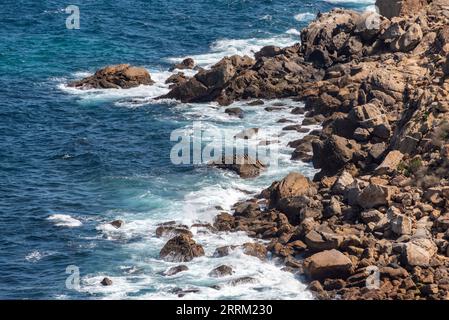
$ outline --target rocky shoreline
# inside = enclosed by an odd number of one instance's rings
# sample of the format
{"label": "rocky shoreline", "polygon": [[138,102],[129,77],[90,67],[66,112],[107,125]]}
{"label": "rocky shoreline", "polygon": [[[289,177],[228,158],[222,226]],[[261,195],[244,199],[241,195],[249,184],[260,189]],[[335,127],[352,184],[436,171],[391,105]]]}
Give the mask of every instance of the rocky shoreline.
{"label": "rocky shoreline", "polygon": [[[214,224],[201,226],[217,232],[245,231],[254,238],[268,240],[269,244],[250,243],[243,245],[243,252],[265,259],[268,251],[281,259],[287,270],[302,276],[317,299],[449,299],[449,98],[449,0],[403,0],[390,7],[387,0],[377,0],[381,15],[336,9],[320,16],[301,32],[301,44],[286,48],[265,47],[252,58],[236,56],[224,58],[209,70],[200,70],[190,78],[181,73],[171,79],[171,91],[162,98],[171,98],[186,102],[216,101],[224,107],[237,100],[264,99],[293,97],[305,103],[305,108],[291,111],[305,114],[304,124],[322,123],[322,129],[289,144],[294,149],[292,159],[313,163],[314,167],[321,170],[312,181],[298,173],[292,173],[260,193],[257,197],[235,204],[233,213],[223,212],[217,217]],[[205,254],[200,245],[196,244],[188,227],[170,223],[160,226],[158,234],[168,233],[174,235],[161,251],[161,258],[181,262],[188,261]],[[140,70],[122,71],[135,86],[141,79],[150,85],[151,78]],[[211,271],[214,277],[233,273],[227,265]],[[216,255],[224,255],[234,248],[217,248]],[[179,65],[187,68],[194,68],[191,60]],[[237,109],[226,111],[243,117]],[[235,165],[230,169],[241,173],[240,167]],[[97,78],[85,83],[103,83]],[[254,172],[246,163],[245,171]],[[185,265],[176,270],[185,270]],[[83,80],[76,85],[83,86]]]}

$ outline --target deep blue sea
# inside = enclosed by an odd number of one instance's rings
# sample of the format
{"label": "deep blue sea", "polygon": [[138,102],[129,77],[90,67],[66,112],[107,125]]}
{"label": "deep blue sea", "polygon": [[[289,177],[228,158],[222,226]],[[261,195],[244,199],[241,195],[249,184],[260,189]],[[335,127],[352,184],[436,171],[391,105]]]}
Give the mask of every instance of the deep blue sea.
{"label": "deep blue sea", "polygon": [[[167,240],[154,237],[154,232],[158,223],[171,220],[189,224],[199,221],[211,222],[218,212],[217,205],[228,211],[232,204],[265,187],[295,169],[311,176],[314,171],[307,164],[291,162],[286,142],[298,138],[298,133],[279,136],[282,125],[276,122],[284,116],[299,122],[301,118],[290,115],[288,110],[268,114],[264,108],[235,103],[247,112],[243,120],[229,117],[215,104],[180,104],[173,101],[157,101],[152,99],[168,90],[163,81],[170,75],[169,66],[190,55],[202,66],[210,66],[225,55],[252,54],[263,46],[270,44],[285,46],[299,41],[299,32],[319,11],[325,12],[336,6],[362,10],[375,1],[257,0],[79,0],[61,1],[1,0],[0,16],[0,299],[135,299],[176,298],[173,289],[199,289],[199,293],[186,294],[186,299],[307,299],[311,297],[303,284],[274,261],[262,262],[237,250],[227,257],[212,258],[215,247],[252,241],[244,234],[212,234],[204,230],[194,229],[195,240],[204,246],[207,255],[187,264],[190,270],[172,277],[164,276],[163,271],[177,264],[161,261],[157,254]],[[251,127],[262,128],[260,136],[278,138],[281,150],[280,166],[269,170],[256,179],[242,180],[233,174],[202,166],[174,165],[170,160],[170,151],[175,142],[170,141],[170,133],[176,129],[192,130],[193,121],[200,121],[207,129],[232,133]],[[82,91],[66,88],[70,80],[78,79],[107,64],[126,63],[147,67],[157,84],[124,90],[96,90]],[[80,30],[66,29],[67,5],[77,5],[80,10]],[[225,279],[209,278],[208,271],[221,264],[231,264],[237,273]],[[79,287],[66,287],[68,265],[80,271]],[[226,285],[230,278],[250,276],[258,280],[254,283],[235,286]],[[115,219],[125,220],[125,226],[116,230],[107,223]],[[104,287],[99,284],[105,275],[113,280],[113,286]],[[285,100],[288,106],[293,107],[301,103]],[[221,291],[210,287],[215,284],[223,285]]]}

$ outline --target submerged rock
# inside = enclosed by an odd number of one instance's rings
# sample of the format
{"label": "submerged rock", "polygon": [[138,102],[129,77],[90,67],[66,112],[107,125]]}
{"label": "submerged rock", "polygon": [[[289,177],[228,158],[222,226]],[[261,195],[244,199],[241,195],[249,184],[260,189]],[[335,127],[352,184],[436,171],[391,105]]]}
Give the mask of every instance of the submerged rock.
{"label": "submerged rock", "polygon": [[185,69],[193,69],[195,66],[195,61],[191,58],[186,58],[181,62],[172,66],[170,69],[170,71],[172,71],[176,69],[182,70]]}
{"label": "submerged rock", "polygon": [[218,168],[232,171],[238,174],[242,178],[252,178],[256,177],[267,167],[258,160],[255,160],[250,157],[246,155],[244,156],[222,157],[222,160],[213,162],[209,165],[211,165]]}
{"label": "submerged rock", "polygon": [[244,116],[244,112],[241,108],[237,107],[232,107],[234,108],[229,108],[225,109],[225,113],[231,116],[235,116],[239,118],[243,118]]}
{"label": "submerged rock", "polygon": [[208,275],[211,277],[223,277],[228,275],[232,275],[234,273],[232,267],[226,265],[222,265],[212,270]]}
{"label": "submerged rock", "polygon": [[181,235],[185,235],[190,238],[194,236],[193,235],[191,231],[181,226],[177,226],[175,225],[171,226],[167,226],[161,225],[163,226],[159,226],[156,230],[156,236],[159,237],[168,236]]}
{"label": "submerged rock", "polygon": [[124,224],[124,221],[122,220],[113,220],[115,221],[110,222],[110,226],[111,225],[117,229],[121,228]]}
{"label": "submerged rock", "polygon": [[113,285],[113,284],[112,280],[106,277],[101,281],[101,285],[105,286],[109,286]]}
{"label": "submerged rock", "polygon": [[256,283],[258,281],[254,278],[250,277],[240,277],[242,278],[238,278],[231,281],[228,283],[232,286],[234,286],[246,284]]}
{"label": "submerged rock", "polygon": [[189,270],[189,268],[185,265],[178,265],[180,266],[176,266],[169,269],[165,272],[165,275],[170,276],[176,275],[177,274],[181,272],[183,272]]}

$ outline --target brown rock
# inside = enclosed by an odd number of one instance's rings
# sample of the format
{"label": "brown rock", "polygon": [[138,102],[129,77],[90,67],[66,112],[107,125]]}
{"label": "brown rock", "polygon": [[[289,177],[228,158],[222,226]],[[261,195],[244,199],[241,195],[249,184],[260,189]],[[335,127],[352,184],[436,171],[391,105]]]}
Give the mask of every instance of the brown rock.
{"label": "brown rock", "polygon": [[363,208],[368,209],[383,205],[388,205],[391,197],[391,191],[389,187],[377,184],[371,183],[359,194],[357,201],[359,205]]}
{"label": "brown rock", "polygon": [[322,232],[318,232],[313,230],[306,234],[305,239],[306,245],[307,243],[307,248],[313,251],[322,251],[327,250],[338,249],[343,240],[341,236],[334,234]]}
{"label": "brown rock", "polygon": [[222,212],[215,218],[214,227],[219,231],[232,231],[235,225],[235,219],[232,215],[228,214],[230,213]]}
{"label": "brown rock", "polygon": [[430,239],[426,239],[418,238],[419,239],[414,239],[410,242],[405,245],[405,249],[403,253],[403,259],[406,265],[414,267],[415,266],[425,267],[429,266],[431,259],[436,253],[438,249],[436,245]]}
{"label": "brown rock", "polygon": [[124,224],[124,221],[122,220],[115,220],[109,223],[117,229],[121,228]]}
{"label": "brown rock", "polygon": [[339,251],[332,249],[334,250],[325,251],[315,254],[308,258],[304,261],[305,273],[313,279],[338,278],[344,278],[351,274],[353,266],[351,260]]}
{"label": "brown rock", "polygon": [[332,174],[336,172],[353,159],[354,153],[360,150],[360,145],[353,140],[350,140],[336,135],[332,135],[323,142],[321,141],[313,141],[313,166],[318,169],[322,168],[324,172]]}
{"label": "brown rock", "polygon": [[410,235],[412,232],[412,222],[410,218],[404,215],[400,214],[392,219],[390,223],[391,229],[395,234],[400,235]]}
{"label": "brown rock", "polygon": [[175,85],[179,84],[184,83],[189,80],[188,79],[185,75],[184,73],[180,72],[179,73],[172,75],[168,78],[166,79],[165,83],[168,84],[173,84]]}
{"label": "brown rock", "polygon": [[112,65],[99,70],[92,76],[85,78],[81,80],[72,82],[67,85],[70,87],[75,87],[81,89],[98,89],[121,88],[126,89],[139,86],[140,85],[150,85],[154,84],[149,73],[145,68],[133,67],[128,64],[121,64],[119,65]]}
{"label": "brown rock", "polygon": [[387,155],[382,163],[376,168],[375,172],[378,174],[384,174],[389,173],[395,171],[402,160],[404,156],[400,151],[394,150],[396,151],[390,151]]}
{"label": "brown rock", "polygon": [[188,269],[189,268],[185,265],[178,265],[180,266],[176,266],[169,269],[165,272],[165,275],[170,276],[172,276],[181,272],[187,271]]}
{"label": "brown rock", "polygon": [[238,156],[229,157],[223,156],[221,161],[216,161],[211,163],[211,165],[216,167],[222,169],[233,171],[238,174],[242,178],[252,178],[256,177],[267,167],[258,160],[253,159],[247,155],[242,156],[238,155]]}
{"label": "brown rock", "polygon": [[180,235],[185,235],[189,237],[193,237],[193,235],[191,231],[185,228],[179,227],[175,225],[173,226],[160,225],[156,230],[156,236],[159,237],[167,236]]}
{"label": "brown rock", "polygon": [[243,251],[246,255],[248,255],[256,257],[262,260],[265,260],[267,255],[267,251],[266,247],[262,244],[256,243],[246,243],[242,245]]}
{"label": "brown rock", "polygon": [[169,240],[165,245],[160,252],[160,257],[166,261],[175,262],[187,262],[193,260],[193,258],[202,256],[204,255],[204,251],[201,245],[197,244],[193,239],[185,235],[179,235]]}
{"label": "brown rock", "polygon": [[111,286],[113,283],[114,282],[110,279],[106,277],[101,281],[101,285],[106,286]]}
{"label": "brown rock", "polygon": [[171,71],[175,70],[176,69],[181,69],[179,70],[188,69],[192,69],[195,67],[195,63],[193,59],[191,58],[186,58],[180,63],[174,65],[170,70]]}
{"label": "brown rock", "polygon": [[241,108],[237,107],[231,107],[233,108],[229,108],[225,109],[225,113],[231,116],[235,116],[241,118],[243,118],[244,114],[243,110]]}
{"label": "brown rock", "polygon": [[213,255],[215,257],[223,257],[229,255],[231,251],[235,249],[238,246],[224,246],[216,249]]}
{"label": "brown rock", "polygon": [[208,275],[211,277],[223,277],[228,275],[232,275],[234,273],[232,267],[226,265],[222,265],[212,270]]}
{"label": "brown rock", "polygon": [[423,37],[423,34],[421,28],[418,23],[414,23],[410,25],[409,25],[406,31],[400,38],[398,41],[398,47],[399,51],[406,52],[408,52],[414,49],[421,41]]}
{"label": "brown rock", "polygon": [[424,7],[428,4],[428,0],[376,0],[376,5],[379,9],[379,13],[384,16],[390,19],[394,17],[397,17],[409,14],[415,14]]}

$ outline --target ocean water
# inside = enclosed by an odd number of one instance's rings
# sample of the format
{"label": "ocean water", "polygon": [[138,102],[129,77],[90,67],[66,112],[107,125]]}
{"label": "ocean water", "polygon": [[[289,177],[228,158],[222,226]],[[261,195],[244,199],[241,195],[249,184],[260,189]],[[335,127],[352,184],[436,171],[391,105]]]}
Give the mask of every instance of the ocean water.
{"label": "ocean water", "polygon": [[[64,5],[59,1],[3,0],[0,12],[0,204],[0,299],[175,299],[174,289],[199,289],[199,293],[186,294],[185,299],[311,299],[303,284],[274,260],[262,262],[237,250],[227,257],[213,259],[212,254],[218,246],[244,243],[252,240],[242,233],[213,233],[193,228],[196,241],[204,246],[207,255],[188,263],[189,271],[170,277],[164,276],[163,271],[178,264],[161,261],[157,254],[168,238],[156,238],[154,234],[158,223],[173,220],[186,224],[213,221],[218,206],[229,211],[232,204],[257,192],[295,169],[311,177],[315,171],[307,164],[290,161],[288,142],[302,135],[290,132],[279,135],[283,126],[278,120],[286,117],[300,124],[302,116],[292,116],[289,109],[302,104],[291,100],[267,101],[265,106],[282,103],[288,108],[268,113],[263,108],[237,103],[246,113],[244,120],[228,117],[217,104],[181,104],[174,101],[155,101],[155,97],[168,91],[164,81],[171,74],[168,70],[171,64],[189,55],[206,68],[228,54],[252,54],[263,46],[271,44],[286,46],[299,41],[299,32],[317,13],[340,7],[364,10],[375,1],[249,0],[156,0],[72,1]],[[170,151],[175,143],[170,140],[171,131],[181,129],[191,132],[194,121],[200,121],[207,130],[236,134],[244,128],[262,128],[255,141],[268,137],[279,141],[280,155],[279,166],[271,168],[256,179],[244,180],[231,173],[200,166],[171,164]],[[106,64],[129,63],[148,68],[157,84],[126,90],[75,90],[65,87],[69,81],[83,77]],[[79,5],[81,26],[80,30],[67,30],[65,6]],[[220,279],[209,278],[207,273],[220,264],[232,265],[236,274]],[[66,287],[68,265],[80,271],[79,287]],[[257,279],[254,283],[235,286],[226,283],[243,275]],[[106,223],[115,219],[125,220],[124,228],[116,230]],[[105,275],[113,280],[113,286],[103,287],[99,283]],[[221,290],[211,289],[217,284],[222,286]]]}

